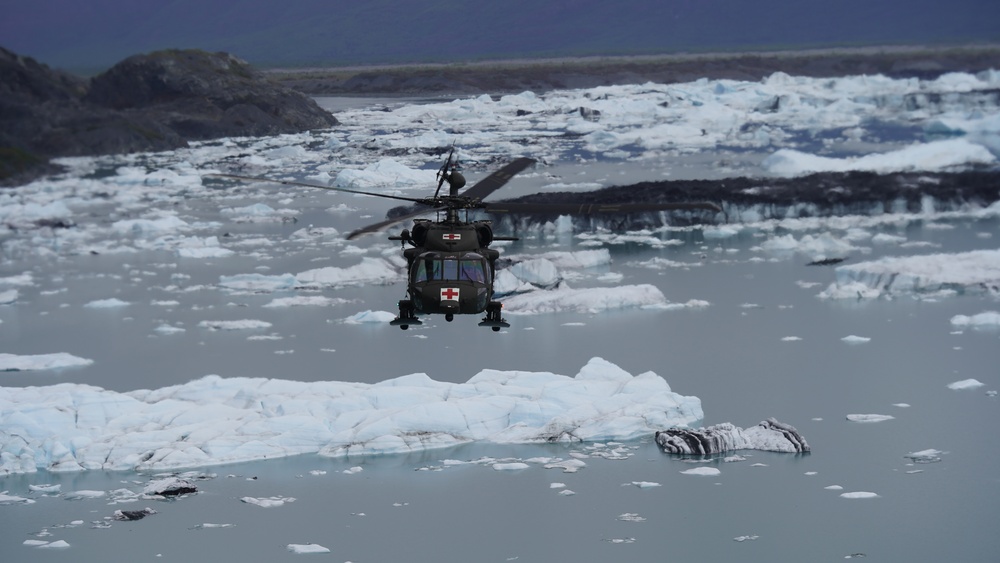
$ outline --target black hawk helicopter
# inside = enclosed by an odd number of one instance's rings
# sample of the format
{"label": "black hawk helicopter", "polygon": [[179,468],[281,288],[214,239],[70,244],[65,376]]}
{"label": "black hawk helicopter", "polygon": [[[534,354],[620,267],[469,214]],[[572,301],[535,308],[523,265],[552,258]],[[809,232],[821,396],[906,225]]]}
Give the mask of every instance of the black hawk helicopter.
{"label": "black hawk helicopter", "polygon": [[[407,201],[416,205],[401,214],[354,231],[346,237],[350,240],[413,219],[413,227],[388,239],[401,242],[407,263],[407,297],[398,302],[399,314],[390,324],[405,330],[411,325],[421,325],[418,315],[443,314],[450,323],[456,314],[486,314],[479,324],[495,331],[511,326],[502,316],[502,304],[494,299],[493,285],[499,251],[488,247],[495,241],[517,241],[516,237],[494,236],[490,220],[469,220],[470,211],[480,210],[496,214],[559,214],[586,215],[600,213],[621,213],[689,209],[699,209],[721,212],[721,208],[713,203],[633,203],[599,204],[498,202],[483,202],[485,198],[507,183],[516,174],[536,163],[532,158],[517,158],[460,193],[466,183],[453,150],[437,173],[437,190],[430,198],[412,198],[301,182],[215,173],[209,176],[244,181],[258,181],[314,188]],[[436,212],[436,221],[419,217]],[[445,182],[449,185],[448,194],[440,194]]]}

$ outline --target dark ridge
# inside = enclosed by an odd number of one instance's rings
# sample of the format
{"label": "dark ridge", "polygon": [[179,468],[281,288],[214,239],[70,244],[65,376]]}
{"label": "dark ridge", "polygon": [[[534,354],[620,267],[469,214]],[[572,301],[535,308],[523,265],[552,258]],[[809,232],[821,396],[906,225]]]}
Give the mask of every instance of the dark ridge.
{"label": "dark ridge", "polygon": [[[752,212],[755,218],[771,218],[919,212],[930,198],[937,207],[954,208],[965,206],[987,207],[1000,199],[1000,170],[975,170],[973,171],[923,173],[823,172],[795,178],[755,178],[741,177],[718,180],[669,180],[610,187],[589,192],[548,192],[507,200],[513,202],[550,203],[593,203],[610,204],[632,202],[709,202],[717,204],[725,211],[724,216],[708,211],[665,212],[671,225],[681,225],[722,222],[727,219],[738,222],[747,213]],[[650,228],[662,225],[660,213],[640,213],[613,218],[616,227],[628,229]],[[520,224],[551,221],[556,216],[533,215],[520,217]],[[502,215],[495,220],[503,222]]]}
{"label": "dark ridge", "polygon": [[130,57],[90,80],[76,77],[0,48],[0,185],[16,185],[57,170],[48,160],[59,157],[169,150],[184,146],[190,141],[235,136],[262,136],[332,127],[339,122],[307,96],[276,83],[241,60],[226,53],[211,53],[195,50],[171,50]]}

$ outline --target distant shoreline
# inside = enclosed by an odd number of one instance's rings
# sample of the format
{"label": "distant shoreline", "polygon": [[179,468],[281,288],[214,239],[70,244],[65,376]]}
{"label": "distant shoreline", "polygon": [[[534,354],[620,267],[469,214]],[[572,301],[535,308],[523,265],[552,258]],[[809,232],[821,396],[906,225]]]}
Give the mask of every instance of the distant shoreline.
{"label": "distant shoreline", "polygon": [[893,77],[934,78],[948,72],[976,72],[992,68],[1000,69],[1000,44],[973,44],[952,46],[875,46],[773,51],[690,53],[654,55],[606,56],[390,65],[374,65],[321,68],[279,68],[262,70],[273,79],[308,95],[438,95],[517,92],[530,90],[538,92],[566,88],[583,88],[619,84],[687,82],[701,78],[716,79],[758,80],[775,72],[814,77],[828,77],[867,74],[881,74]]}

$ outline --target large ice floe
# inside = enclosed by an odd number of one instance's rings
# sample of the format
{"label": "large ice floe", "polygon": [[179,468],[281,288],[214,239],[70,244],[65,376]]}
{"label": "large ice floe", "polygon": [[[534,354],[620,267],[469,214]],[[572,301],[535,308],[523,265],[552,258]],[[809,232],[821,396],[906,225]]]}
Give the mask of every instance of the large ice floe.
{"label": "large ice floe", "polygon": [[895,294],[907,294],[936,296],[954,294],[985,294],[1000,295],[1000,250],[980,250],[960,253],[948,253],[894,257],[886,257],[876,260],[841,266],[836,269],[836,281],[819,295],[824,298],[868,298],[889,297]]}
{"label": "large ice floe", "polygon": [[651,371],[634,376],[601,358],[593,358],[573,377],[544,372],[483,370],[463,384],[439,382],[420,372],[372,384],[327,381],[310,383],[275,379],[208,376],[178,386],[121,393],[79,383],[23,388],[0,387],[0,474],[28,472],[44,469],[52,471],[165,469],[202,466],[311,453],[329,456],[394,453],[451,446],[473,441],[520,443],[635,439],[665,428],[690,426],[704,418],[699,398],[675,393],[664,379]]}

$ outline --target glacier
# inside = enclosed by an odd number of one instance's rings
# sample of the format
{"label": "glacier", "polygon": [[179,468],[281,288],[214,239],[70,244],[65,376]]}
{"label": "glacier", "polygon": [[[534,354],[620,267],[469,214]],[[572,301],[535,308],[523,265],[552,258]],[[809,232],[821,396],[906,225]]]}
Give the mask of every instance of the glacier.
{"label": "glacier", "polygon": [[529,443],[628,440],[652,435],[657,429],[690,426],[704,418],[700,399],[673,392],[665,380],[651,371],[634,376],[612,363],[595,356],[574,377],[544,372],[482,370],[464,383],[445,383],[418,372],[373,384],[334,381],[304,382],[264,378],[205,376],[182,385],[120,393],[85,384],[64,384],[22,388],[0,387],[0,474],[96,470],[166,470],[310,454],[334,457],[405,452],[446,447],[476,441],[500,443]]}

